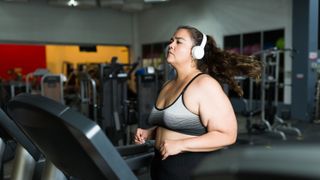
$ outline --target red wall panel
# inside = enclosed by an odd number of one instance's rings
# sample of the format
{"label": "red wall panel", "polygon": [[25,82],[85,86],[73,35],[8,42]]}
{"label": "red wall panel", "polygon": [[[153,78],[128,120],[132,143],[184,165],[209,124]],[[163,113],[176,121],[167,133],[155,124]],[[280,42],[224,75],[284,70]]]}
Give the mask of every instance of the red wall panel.
{"label": "red wall panel", "polygon": [[46,68],[46,61],[45,46],[41,45],[28,45],[4,44],[0,44],[0,78],[6,79],[10,79],[10,76],[8,74],[8,70],[15,68],[21,68],[22,72],[23,77],[24,76],[30,72],[32,72],[38,68]]}

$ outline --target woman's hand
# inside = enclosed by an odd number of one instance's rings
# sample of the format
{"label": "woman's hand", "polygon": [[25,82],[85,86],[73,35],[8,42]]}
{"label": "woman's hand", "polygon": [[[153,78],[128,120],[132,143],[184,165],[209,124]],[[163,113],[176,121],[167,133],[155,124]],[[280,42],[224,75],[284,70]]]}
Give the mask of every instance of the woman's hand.
{"label": "woman's hand", "polygon": [[145,129],[137,128],[134,140],[136,144],[144,144],[146,140],[150,139],[151,134],[153,129]]}
{"label": "woman's hand", "polygon": [[165,140],[160,144],[160,148],[159,150],[162,156],[162,160],[165,160],[168,156],[175,155],[181,153],[183,149],[182,142],[181,140]]}

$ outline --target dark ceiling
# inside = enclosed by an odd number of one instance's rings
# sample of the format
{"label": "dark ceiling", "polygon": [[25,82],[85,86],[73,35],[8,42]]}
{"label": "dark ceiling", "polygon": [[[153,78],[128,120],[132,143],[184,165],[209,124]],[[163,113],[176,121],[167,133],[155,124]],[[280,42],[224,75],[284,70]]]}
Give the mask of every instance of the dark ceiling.
{"label": "dark ceiling", "polygon": [[[105,8],[110,8],[122,11],[131,12],[133,12],[145,10],[155,6],[166,4],[167,4],[173,1],[174,0],[47,0],[47,1],[49,5],[64,6],[69,6],[75,8],[94,8],[98,7]],[[33,1],[31,0],[7,0],[10,1]]]}

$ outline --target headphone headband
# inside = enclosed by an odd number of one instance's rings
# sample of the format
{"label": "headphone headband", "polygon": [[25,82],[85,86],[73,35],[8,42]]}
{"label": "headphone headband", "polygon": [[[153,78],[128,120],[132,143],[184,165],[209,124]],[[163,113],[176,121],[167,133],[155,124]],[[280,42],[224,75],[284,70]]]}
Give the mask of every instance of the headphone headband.
{"label": "headphone headband", "polygon": [[200,45],[203,49],[204,48],[206,44],[207,40],[207,38],[206,34],[202,33],[203,37],[202,41]]}

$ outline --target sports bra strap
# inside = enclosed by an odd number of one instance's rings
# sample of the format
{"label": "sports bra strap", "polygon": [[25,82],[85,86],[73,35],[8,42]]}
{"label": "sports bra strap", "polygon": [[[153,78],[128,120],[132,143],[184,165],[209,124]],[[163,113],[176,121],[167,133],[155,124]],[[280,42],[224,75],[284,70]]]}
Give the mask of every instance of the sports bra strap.
{"label": "sports bra strap", "polygon": [[203,74],[206,74],[204,73],[200,73],[196,75],[195,75],[188,83],[184,88],[181,93],[182,94],[183,94],[190,84],[199,76]]}

